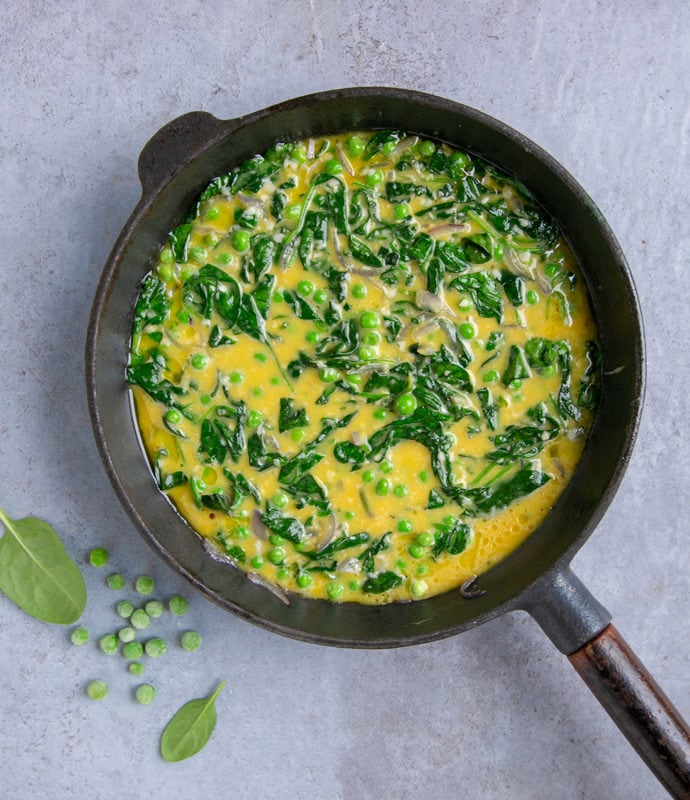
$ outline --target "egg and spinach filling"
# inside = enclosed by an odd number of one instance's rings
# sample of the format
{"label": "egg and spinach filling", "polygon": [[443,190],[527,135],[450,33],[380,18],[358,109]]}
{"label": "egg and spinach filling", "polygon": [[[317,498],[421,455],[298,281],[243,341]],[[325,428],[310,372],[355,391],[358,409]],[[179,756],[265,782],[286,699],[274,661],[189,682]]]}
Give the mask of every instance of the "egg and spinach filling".
{"label": "egg and spinach filling", "polygon": [[213,180],[159,253],[155,267],[145,278],[136,304],[127,379],[132,388],[140,433],[158,485],[188,522],[221,555],[262,583],[317,598],[373,604],[428,597],[462,585],[506,556],[540,524],[577,468],[597,401],[600,355],[584,280],[557,227],[522,185],[473,155],[399,131],[347,133],[277,146]]}

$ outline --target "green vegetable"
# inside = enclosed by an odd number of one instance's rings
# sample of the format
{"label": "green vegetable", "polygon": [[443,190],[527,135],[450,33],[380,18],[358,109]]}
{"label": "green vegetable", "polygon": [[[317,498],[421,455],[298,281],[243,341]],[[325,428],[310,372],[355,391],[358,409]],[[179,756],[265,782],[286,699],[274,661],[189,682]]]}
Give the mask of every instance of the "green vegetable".
{"label": "green vegetable", "polygon": [[133,627],[127,626],[120,629],[117,634],[118,639],[125,644],[134,641],[136,637],[136,631]]}
{"label": "green vegetable", "polygon": [[479,271],[456,277],[448,284],[449,288],[454,288],[469,294],[480,316],[487,318],[495,318],[500,324],[503,319],[503,302],[500,296],[497,281],[487,272]]}
{"label": "green vegetable", "polygon": [[128,664],[128,670],[131,674],[136,675],[141,675],[145,670],[144,666],[140,663],[135,661]]}
{"label": "green vegetable", "polygon": [[189,602],[183,597],[178,595],[171,598],[168,603],[169,609],[174,616],[183,616],[189,611]]}
{"label": "green vegetable", "polygon": [[373,577],[366,578],[362,586],[362,591],[366,593],[379,594],[390,590],[397,587],[402,583],[403,579],[400,575],[391,571],[384,571]]}
{"label": "green vegetable", "polygon": [[150,657],[158,657],[164,654],[167,650],[167,643],[162,637],[155,637],[150,639],[145,643],[144,648],[145,653]]}
{"label": "green vegetable", "polygon": [[109,634],[102,637],[99,641],[99,648],[107,655],[113,655],[118,652],[119,642],[118,637],[112,634]]}
{"label": "green vegetable", "polygon": [[74,623],[81,615],[86,605],[86,589],[83,577],[78,567],[68,556],[55,530],[45,521],[32,517],[13,520],[0,509],[0,521],[6,530],[0,541],[0,590],[27,613],[43,621],[60,624]]}
{"label": "green vegetable", "polygon": [[155,688],[150,684],[142,684],[135,689],[135,699],[141,704],[148,705],[155,699]]}
{"label": "green vegetable", "polygon": [[119,601],[116,605],[116,611],[119,616],[126,619],[130,617],[134,611],[134,607],[131,602],[125,600]]}
{"label": "green vegetable", "polygon": [[280,407],[278,419],[279,430],[281,433],[294,428],[307,426],[309,422],[305,408],[294,408],[292,398],[288,397],[284,397],[280,399]]}
{"label": "green vegetable", "polygon": [[149,595],[154,591],[155,587],[155,583],[153,579],[149,576],[144,575],[137,578],[135,584],[135,588],[138,593],[144,595]]}
{"label": "green vegetable", "polygon": [[96,679],[90,682],[86,688],[86,693],[91,699],[100,701],[105,698],[108,692],[108,686],[104,681]]}
{"label": "green vegetable", "polygon": [[152,618],[159,618],[163,613],[164,609],[163,605],[160,601],[152,600],[145,603],[144,609],[148,616]]}
{"label": "green vegetable", "polygon": [[507,387],[514,381],[530,377],[531,373],[528,365],[525,359],[525,355],[522,349],[516,345],[511,345],[509,352],[507,367],[502,372],[502,384]]}
{"label": "green vegetable", "polygon": [[105,548],[99,547],[90,551],[89,558],[90,564],[95,567],[102,567],[107,564],[109,556],[108,552]]}
{"label": "green vegetable", "polygon": [[140,630],[146,629],[150,623],[150,618],[144,609],[135,609],[130,617],[130,622],[133,627]]}
{"label": "green vegetable", "polygon": [[122,654],[126,660],[137,660],[143,655],[144,649],[140,642],[134,641],[126,642],[122,649]]}
{"label": "green vegetable", "polygon": [[89,630],[81,626],[72,630],[70,637],[72,644],[79,646],[86,644],[89,640],[90,636]]}
{"label": "green vegetable", "polygon": [[121,574],[115,573],[110,575],[107,579],[107,583],[108,587],[114,590],[121,590],[125,585],[125,579]]}
{"label": "green vegetable", "polygon": [[183,633],[180,639],[180,643],[183,649],[190,651],[198,649],[201,644],[202,638],[198,632],[189,630]]}
{"label": "green vegetable", "polygon": [[193,756],[203,748],[211,737],[216,724],[215,701],[225,685],[223,680],[214,692],[208,697],[190,701],[181,707],[176,713],[163,731],[160,744],[162,757],[169,762],[177,762]]}

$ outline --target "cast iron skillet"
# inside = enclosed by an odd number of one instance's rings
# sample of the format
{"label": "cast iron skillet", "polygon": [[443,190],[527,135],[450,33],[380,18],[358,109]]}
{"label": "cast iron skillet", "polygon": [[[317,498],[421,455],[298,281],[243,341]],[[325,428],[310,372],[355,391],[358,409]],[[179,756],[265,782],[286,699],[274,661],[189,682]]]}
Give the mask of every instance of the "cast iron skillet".
{"label": "cast iron skillet", "polygon": [[[278,633],[315,643],[366,648],[391,647],[425,642],[458,633],[511,610],[527,609],[571,662],[666,788],[676,797],[690,798],[690,730],[609,622],[610,616],[569,569],[570,561],[601,518],[621,480],[636,435],[644,386],[644,358],[640,315],[634,288],[621,249],[597,207],[564,168],[535,144],[502,123],[468,107],[430,95],[390,88],[355,88],[304,96],[234,120],[219,120],[203,111],[187,114],[166,125],[146,145],[138,161],[143,194],[112,250],[97,289],[87,337],[86,364],[89,406],[100,454],[116,493],[149,544],[206,596],[242,617]],[[604,354],[603,395],[582,461],[555,508],[534,534],[514,553],[478,579],[482,595],[469,600],[456,591],[415,603],[375,606],[330,603],[292,596],[289,606],[230,566],[209,558],[200,541],[156,487],[138,440],[124,377],[133,307],[141,283],[167,234],[213,177],[281,140],[291,140],[349,130],[391,127],[425,135],[473,152],[521,180],[555,218],[578,259],[587,280]]]}

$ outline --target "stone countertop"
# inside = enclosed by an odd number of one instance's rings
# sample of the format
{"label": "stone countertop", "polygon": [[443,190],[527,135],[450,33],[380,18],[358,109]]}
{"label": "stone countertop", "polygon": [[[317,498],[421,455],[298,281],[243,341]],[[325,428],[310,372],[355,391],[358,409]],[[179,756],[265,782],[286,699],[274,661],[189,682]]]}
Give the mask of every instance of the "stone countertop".
{"label": "stone countertop", "polygon": [[[110,488],[90,431],[83,380],[83,346],[89,308],[103,263],[139,194],[136,166],[139,149],[163,123],[189,110],[203,109],[228,119],[312,91],[355,85],[390,85],[430,92],[474,106],[508,123],[544,147],[579,180],[605,214],[627,255],[638,289],[646,326],[648,369],[646,405],[636,450],[621,489],[599,528],[575,560],[575,570],[614,615],[614,621],[685,716],[690,717],[690,583],[688,529],[690,462],[686,428],[688,416],[688,182],[690,10],[685,2],[446,2],[218,1],[189,0],[184,4],[9,1],[2,24],[1,185],[5,243],[0,266],[0,338],[2,349],[0,504],[12,517],[34,514],[50,520],[84,570],[90,594],[84,621],[95,639],[118,626],[111,604],[118,595],[104,586],[105,573],[83,564],[87,551],[100,544],[112,552],[111,566],[132,580],[141,573],[155,576],[159,598],[183,592],[193,604],[186,618],[165,617],[156,628],[172,643],[189,626],[203,632],[204,644],[193,654],[176,647],[146,669],[159,694],[152,706],[139,706],[131,697],[138,680],[127,673],[122,659],[105,657],[94,642],[80,649],[69,644],[69,630],[38,623],[1,597],[0,654],[0,770],[3,798],[151,798],[232,797],[238,800],[297,798],[480,798],[484,800],[648,800],[666,795],[568,665],[526,614],[510,614],[453,639],[394,651],[337,650],[291,641],[249,625],[198,596],[143,543]],[[158,739],[165,722],[184,701],[208,693],[222,677],[229,683],[218,701],[218,728],[204,753],[178,765],[167,764],[158,755]],[[100,704],[86,699],[83,687],[96,676],[110,683],[110,696]]]}

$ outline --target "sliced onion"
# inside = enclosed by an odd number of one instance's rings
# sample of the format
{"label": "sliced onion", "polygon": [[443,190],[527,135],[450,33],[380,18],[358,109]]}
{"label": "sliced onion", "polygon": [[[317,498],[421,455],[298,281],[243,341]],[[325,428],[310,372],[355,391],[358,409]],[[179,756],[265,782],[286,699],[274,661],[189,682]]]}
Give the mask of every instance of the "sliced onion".
{"label": "sliced onion", "polygon": [[269,539],[270,532],[262,520],[262,512],[258,509],[254,509],[251,515],[250,527],[251,527],[253,533],[260,539],[265,541]]}
{"label": "sliced onion", "polygon": [[367,436],[360,431],[354,431],[350,437],[350,441],[354,444],[358,446],[362,446],[367,444]]}
{"label": "sliced onion", "polygon": [[344,151],[340,142],[337,142],[337,150],[339,158],[345,170],[350,176],[354,176],[354,170]]}
{"label": "sliced onion", "polygon": [[459,590],[461,595],[466,599],[473,599],[481,596],[485,594],[485,590],[477,588],[475,584],[478,579],[478,575],[473,575],[461,585]]}
{"label": "sliced onion", "polygon": [[247,573],[247,577],[249,581],[266,589],[274,595],[286,605],[290,606],[290,601],[285,593],[275,585],[256,573]]}
{"label": "sliced onion", "polygon": [[316,547],[316,552],[319,553],[329,545],[337,535],[338,529],[336,518],[334,514],[330,514],[325,520],[325,525],[321,533],[320,539]]}
{"label": "sliced onion", "polygon": [[469,233],[472,227],[466,223],[448,223],[442,225],[425,227],[423,230],[429,234],[433,234],[437,236],[440,236],[453,233]]}

